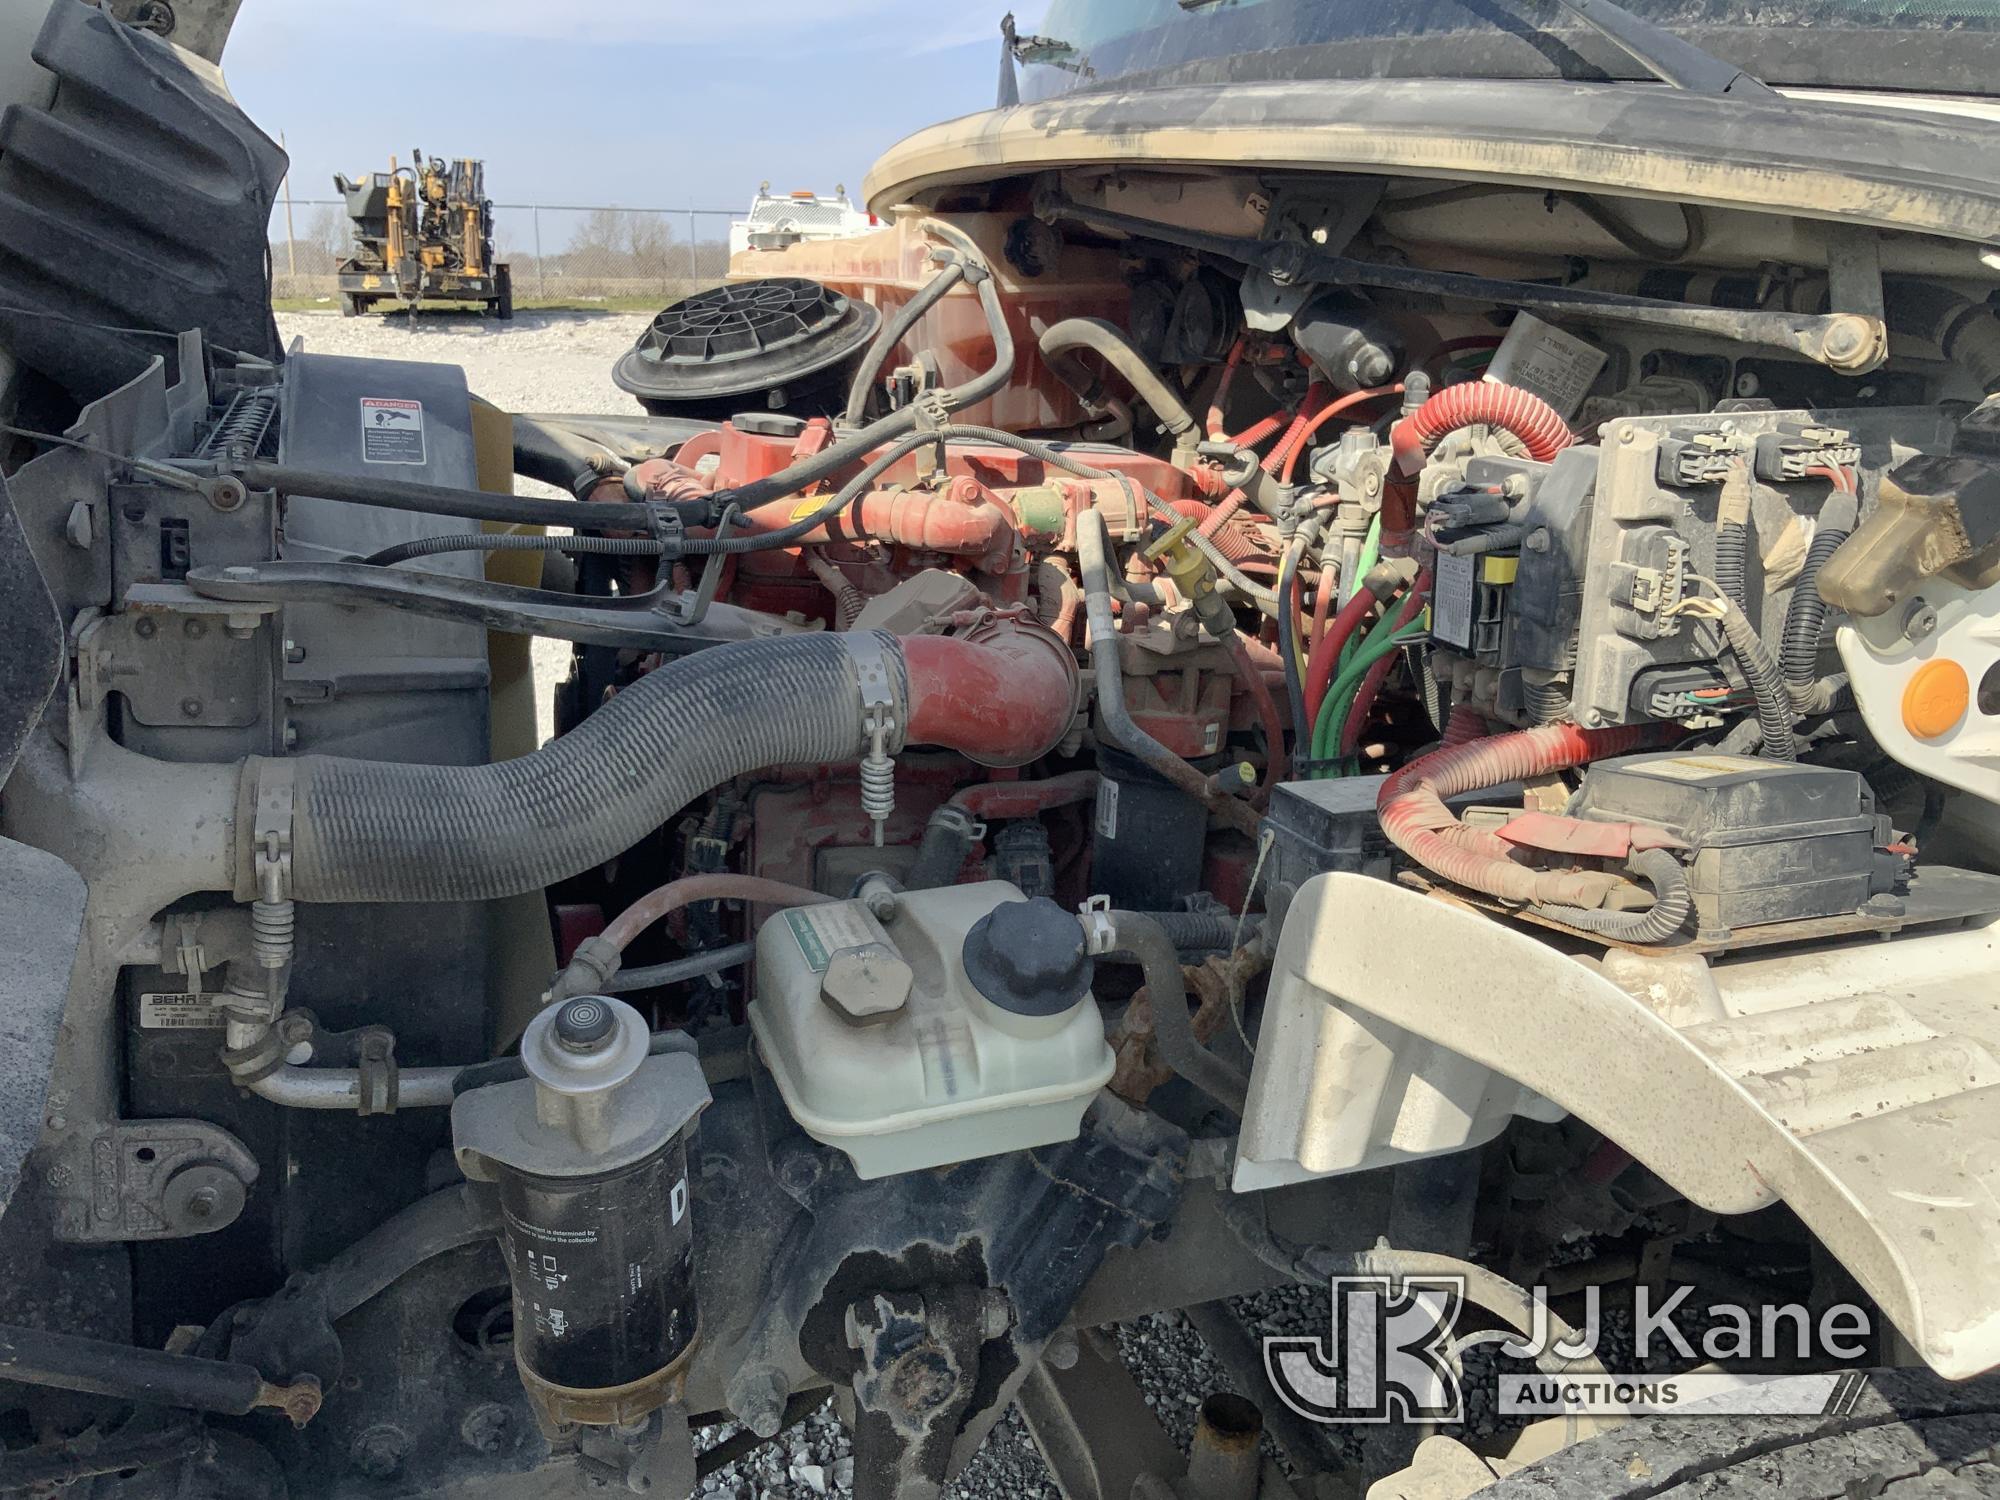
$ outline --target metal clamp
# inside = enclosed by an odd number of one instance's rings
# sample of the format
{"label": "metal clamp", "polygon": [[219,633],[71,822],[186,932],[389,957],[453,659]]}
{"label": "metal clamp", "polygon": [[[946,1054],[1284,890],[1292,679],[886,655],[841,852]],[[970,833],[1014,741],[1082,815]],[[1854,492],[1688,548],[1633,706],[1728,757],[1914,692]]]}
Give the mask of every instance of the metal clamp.
{"label": "metal clamp", "polygon": [[1116,949],[1115,928],[1111,918],[1110,898],[1108,894],[1090,896],[1079,907],[1079,919],[1083,929],[1086,952],[1094,957]]}
{"label": "metal clamp", "polygon": [[855,663],[862,710],[861,725],[869,737],[869,748],[860,763],[861,797],[863,809],[871,820],[874,846],[883,846],[886,820],[893,813],[895,798],[895,764],[890,750],[898,729],[890,664],[882,636],[874,632],[849,632],[840,637],[847,642]]}
{"label": "metal clamp", "polygon": [[284,760],[263,760],[259,765],[252,819],[252,852],[256,899],[269,902],[290,901],[292,894],[292,848],[296,766]]}

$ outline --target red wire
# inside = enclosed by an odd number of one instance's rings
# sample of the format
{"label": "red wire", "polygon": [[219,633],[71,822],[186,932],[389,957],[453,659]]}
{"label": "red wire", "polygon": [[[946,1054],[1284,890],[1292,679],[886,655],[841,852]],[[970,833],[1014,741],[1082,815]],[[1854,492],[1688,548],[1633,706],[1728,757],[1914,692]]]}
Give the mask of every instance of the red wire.
{"label": "red wire", "polygon": [[1247,334],[1239,334],[1229,350],[1222,374],[1207,414],[1206,433],[1212,439],[1223,435],[1225,401],[1247,349]]}
{"label": "red wire", "polygon": [[1290,484],[1298,456],[1309,448],[1312,437],[1329,421],[1356,406],[1378,397],[1401,394],[1405,388],[1400,382],[1389,385],[1357,391],[1342,397],[1317,411],[1302,429],[1297,425],[1266,463],[1267,471],[1279,454],[1283,452],[1281,482]]}
{"label": "red wire", "polygon": [[[1387,652],[1371,666],[1359,685],[1341,734],[1340,754],[1344,756],[1354,753],[1382,683],[1395,664],[1399,653],[1393,650]],[[1419,572],[1411,588],[1404,597],[1391,631],[1399,630],[1414,620],[1426,601],[1431,582],[1431,572],[1424,570]]]}

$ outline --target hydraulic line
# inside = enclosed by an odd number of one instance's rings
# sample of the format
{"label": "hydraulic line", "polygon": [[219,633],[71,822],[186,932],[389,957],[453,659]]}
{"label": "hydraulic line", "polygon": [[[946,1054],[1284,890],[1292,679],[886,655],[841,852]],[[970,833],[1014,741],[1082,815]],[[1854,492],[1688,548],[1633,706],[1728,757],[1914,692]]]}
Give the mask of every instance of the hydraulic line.
{"label": "hydraulic line", "polygon": [[1380,397],[1403,394],[1404,385],[1397,383],[1352,392],[1342,396],[1318,410],[1299,432],[1297,437],[1280,445],[1283,455],[1280,477],[1283,483],[1291,484],[1298,457],[1310,449],[1314,437],[1328,422],[1362,404]]}
{"label": "hydraulic line", "polygon": [[0,1325],[0,1375],[11,1381],[117,1399],[241,1417],[264,1407],[283,1411],[301,1428],[319,1410],[321,1395],[317,1380],[308,1375],[288,1385],[275,1385],[250,1365],[183,1355],[17,1325]]}
{"label": "hydraulic line", "polygon": [[1286,692],[1292,721],[1299,735],[1308,733],[1305,675],[1301,665],[1300,622],[1302,607],[1298,595],[1298,580],[1304,557],[1316,542],[1323,527],[1323,519],[1315,513],[1302,524],[1287,546],[1281,559],[1277,582],[1279,615],[1278,628],[1278,647],[1284,672]]}
{"label": "hydraulic line", "polygon": [[1399,614],[1384,614],[1365,638],[1361,639],[1324,695],[1312,735],[1312,754],[1317,770],[1323,774],[1338,756],[1352,751],[1342,748],[1358,696],[1366,681],[1380,665],[1384,677],[1397,648],[1422,635],[1426,629],[1413,611],[1407,619],[1400,619]]}
{"label": "hydraulic line", "polygon": [[491,552],[560,552],[572,555],[659,556],[665,551],[660,541],[638,537],[569,536],[497,533],[466,533],[416,539],[389,547],[360,559],[364,564],[386,567],[419,558],[464,551]]}
{"label": "hydraulic line", "polygon": [[[1275,702],[1261,672],[1251,658],[1240,632],[1232,631],[1225,641],[1236,674],[1256,711],[1266,744],[1266,766],[1262,788],[1265,797],[1288,776],[1288,766],[1282,722]],[[1285,660],[1293,667],[1288,678],[1296,680],[1296,655],[1288,653]],[[1294,722],[1299,722],[1300,710],[1294,709]]]}
{"label": "hydraulic line", "polygon": [[367,478],[254,460],[231,465],[246,485],[254,489],[273,489],[292,497],[307,497],[424,514],[591,531],[651,533],[654,521],[653,507],[636,503],[552,501],[398,480]]}
{"label": "hydraulic line", "polygon": [[1358,684],[1340,736],[1339,753],[1343,756],[1354,754],[1382,683],[1393,666],[1399,649],[1423,632],[1418,619],[1428,601],[1430,578],[1427,571],[1419,574],[1392,620],[1390,637],[1376,658],[1369,666]]}
{"label": "hydraulic line", "polygon": [[633,969],[622,969],[603,985],[605,993],[618,994],[679,984],[748,964],[755,955],[755,942],[742,942],[696,953],[683,958]]}

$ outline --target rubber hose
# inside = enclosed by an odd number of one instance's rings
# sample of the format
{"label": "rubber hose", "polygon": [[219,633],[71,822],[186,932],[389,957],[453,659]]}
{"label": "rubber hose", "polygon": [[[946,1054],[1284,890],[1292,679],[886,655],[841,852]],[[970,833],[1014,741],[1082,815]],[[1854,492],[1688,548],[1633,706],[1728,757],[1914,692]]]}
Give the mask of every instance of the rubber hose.
{"label": "rubber hose", "polygon": [[1189,447],[1200,440],[1200,427],[1179,397],[1147,361],[1120,327],[1104,319],[1081,317],[1062,320],[1046,329],[1038,341],[1046,367],[1089,408],[1102,406],[1102,382],[1073,356],[1077,349],[1088,349],[1100,356],[1119,373],[1178,442]]}
{"label": "rubber hose", "polygon": [[864,417],[874,382],[888,356],[932,306],[965,278],[965,266],[961,263],[954,263],[944,267],[882,325],[857,366],[850,388],[843,417],[848,425],[859,424]]}
{"label": "rubber hose", "polygon": [[1819,574],[1826,562],[1850,533],[1843,529],[1821,528],[1813,537],[1789,603],[1781,637],[1780,656],[1781,674],[1788,687],[1809,687],[1817,678],[1820,646],[1827,606],[1816,585]]}
{"label": "rubber hose", "polygon": [[1151,1003],[1156,1044],[1162,1062],[1200,1091],[1241,1118],[1246,1108],[1249,1080],[1239,1068],[1201,1044],[1194,1034],[1185,981],[1181,973],[1178,947],[1156,916],[1129,911],[1109,912],[1112,952],[1104,956],[1127,955],[1141,967]]}
{"label": "rubber hose", "polygon": [[1778,667],[1755,629],[1733,601],[1725,605],[1721,625],[1726,640],[1755,697],[1762,752],[1769,759],[1796,760],[1798,746],[1792,729],[1795,713],[1790,694]]}
{"label": "rubber hose", "polygon": [[[277,763],[294,768],[293,891],[299,899],[320,902],[486,901],[546,887],[619,854],[705,792],[734,776],[772,765],[850,763],[867,749],[853,636],[808,635],[726,644],[675,661],[641,678],[570,732],[527,756],[486,766],[426,766],[308,755]],[[898,723],[907,723],[908,677],[904,655],[892,636],[875,635],[890,670],[891,711]]]}
{"label": "rubber hose", "polygon": [[905,888],[911,890],[935,889],[955,883],[974,845],[975,818],[965,810],[947,803],[932,814],[920,841],[917,854],[904,880]]}
{"label": "rubber hose", "polygon": [[[1228,951],[1234,946],[1238,918],[1228,913],[1184,912],[1152,912],[1139,915],[1159,926],[1178,951],[1187,952]],[[1258,923],[1253,919],[1243,926],[1246,933],[1257,931]]]}
{"label": "rubber hose", "polygon": [[605,476],[621,474],[629,465],[606,447],[574,433],[567,432],[530,417],[511,416],[514,473],[557,486],[578,495]]}
{"label": "rubber hose", "polygon": [[1681,932],[1694,905],[1685,867],[1664,848],[1641,851],[1630,860],[1629,868],[1655,890],[1654,905],[1642,912],[1613,911],[1558,905],[1540,905],[1531,909],[1539,915],[1578,929],[1626,943],[1657,944]]}
{"label": "rubber hose", "polygon": [[1170,784],[1192,796],[1229,825],[1255,839],[1260,823],[1253,809],[1210,786],[1206,776],[1151,735],[1133,719],[1125,701],[1118,633],[1111,603],[1108,525],[1100,511],[1088,510],[1078,517],[1076,529],[1079,570],[1084,591],[1091,639],[1090,652],[1096,687],[1096,712],[1100,735],[1136,757]]}
{"label": "rubber hose", "polygon": [[1987,303],[1971,301],[1948,288],[1924,283],[1898,283],[1888,287],[1886,301],[1889,321],[1897,330],[1913,332],[1937,344],[1948,359],[1962,367],[1988,395],[2000,392],[2000,323]]}

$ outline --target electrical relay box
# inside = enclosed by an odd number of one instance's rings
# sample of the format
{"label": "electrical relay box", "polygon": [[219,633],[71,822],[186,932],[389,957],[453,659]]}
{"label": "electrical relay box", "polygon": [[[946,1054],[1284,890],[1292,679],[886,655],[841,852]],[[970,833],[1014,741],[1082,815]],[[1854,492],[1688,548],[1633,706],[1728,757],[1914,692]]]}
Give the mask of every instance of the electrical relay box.
{"label": "electrical relay box", "polygon": [[1736,928],[1854,913],[1872,897],[1889,893],[1907,876],[1907,860],[1891,847],[1895,836],[1863,777],[1851,770],[1700,751],[1641,755],[1600,762],[1589,769],[1570,811],[1587,820],[1640,823],[1664,828],[1684,842],[1698,925],[1704,936],[1721,936]]}

